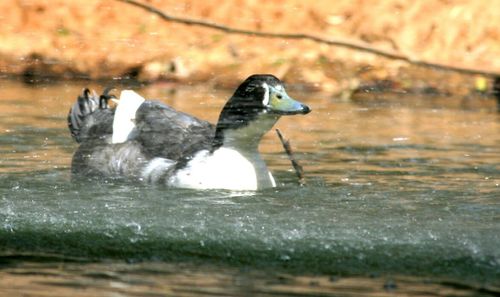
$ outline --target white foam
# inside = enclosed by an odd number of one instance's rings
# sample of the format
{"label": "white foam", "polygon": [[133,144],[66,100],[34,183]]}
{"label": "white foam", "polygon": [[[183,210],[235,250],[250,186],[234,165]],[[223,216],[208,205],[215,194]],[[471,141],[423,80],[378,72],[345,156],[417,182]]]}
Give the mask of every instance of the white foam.
{"label": "white foam", "polygon": [[130,135],[133,130],[135,126],[135,119],[137,110],[140,106],[145,100],[145,99],[135,92],[131,90],[123,90],[120,95],[120,98],[115,112],[113,124],[113,130],[112,143],[122,143],[128,140]]}
{"label": "white foam", "polygon": [[159,182],[161,178],[165,176],[173,167],[175,164],[175,162],[165,158],[157,157],[149,161],[145,168],[142,169],[141,177],[151,183],[155,183]]}

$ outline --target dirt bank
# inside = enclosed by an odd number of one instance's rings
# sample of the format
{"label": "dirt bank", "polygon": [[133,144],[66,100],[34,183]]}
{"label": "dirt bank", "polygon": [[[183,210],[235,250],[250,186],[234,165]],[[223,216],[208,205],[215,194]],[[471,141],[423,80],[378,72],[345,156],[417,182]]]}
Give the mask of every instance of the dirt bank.
{"label": "dirt bank", "polygon": [[[210,81],[219,86],[228,87],[252,73],[273,73],[289,82],[332,92],[338,92],[374,80],[388,80],[397,87],[421,88],[428,87],[453,91],[469,89],[474,83],[474,77],[465,78],[453,74],[431,71],[363,52],[300,40],[270,39],[228,34],[205,28],[166,22],[154,15],[122,2],[106,0],[5,0],[0,3],[1,14],[0,39],[0,71],[4,74],[23,74],[27,80],[36,80],[42,77],[103,79],[129,77],[144,81],[171,80],[186,82]],[[206,20],[242,29],[292,33],[306,33],[327,38],[339,38],[365,42],[372,46],[405,54],[412,58],[454,66],[496,71],[500,71],[500,29],[497,24],[500,17],[500,3],[489,1],[441,1],[433,0],[411,1],[389,0],[376,2],[364,0],[315,1],[287,0],[256,1],[250,0],[227,1],[195,0],[188,1],[152,0],[145,2],[175,16]]]}

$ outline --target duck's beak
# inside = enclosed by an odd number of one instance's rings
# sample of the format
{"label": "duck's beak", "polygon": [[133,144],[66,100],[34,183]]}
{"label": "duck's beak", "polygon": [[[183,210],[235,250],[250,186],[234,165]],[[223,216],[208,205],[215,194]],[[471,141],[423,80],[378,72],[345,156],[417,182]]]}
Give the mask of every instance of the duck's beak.
{"label": "duck's beak", "polygon": [[267,107],[268,107],[269,112],[281,115],[308,114],[311,110],[307,105],[303,104],[292,98],[288,95],[284,89],[278,89],[274,87],[269,87],[269,98]]}

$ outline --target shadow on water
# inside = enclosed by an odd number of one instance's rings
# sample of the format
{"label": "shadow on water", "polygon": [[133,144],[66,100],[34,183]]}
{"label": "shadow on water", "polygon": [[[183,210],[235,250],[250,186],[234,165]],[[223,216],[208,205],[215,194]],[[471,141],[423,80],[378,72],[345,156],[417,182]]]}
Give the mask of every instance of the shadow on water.
{"label": "shadow on water", "polygon": [[[82,86],[58,85],[39,89],[22,87],[10,81],[0,99],[0,152],[0,294],[51,292],[52,296],[91,296],[115,293],[133,296],[161,296],[166,292],[176,296],[215,295],[374,296],[393,293],[399,296],[496,296],[500,290],[500,227],[498,197],[500,190],[500,122],[497,114],[490,111],[384,105],[338,102],[317,94],[295,94],[296,98],[308,98],[315,111],[308,116],[281,120],[278,126],[292,144],[307,173],[307,187],[298,187],[288,160],[274,134],[266,136],[260,148],[281,185],[277,189],[255,192],[197,191],[151,186],[121,181],[72,182],[69,170],[72,153],[76,147],[65,127],[67,110]],[[228,92],[181,88],[174,93],[157,86],[140,91],[151,97],[168,97],[166,103],[214,122]],[[194,98],[189,103],[181,98]]]}

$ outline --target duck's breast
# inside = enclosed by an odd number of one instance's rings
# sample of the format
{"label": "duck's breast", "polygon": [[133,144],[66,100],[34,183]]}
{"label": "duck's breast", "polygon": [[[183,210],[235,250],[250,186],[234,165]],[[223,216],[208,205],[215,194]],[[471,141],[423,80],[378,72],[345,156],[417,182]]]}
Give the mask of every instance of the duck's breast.
{"label": "duck's breast", "polygon": [[242,190],[256,190],[262,188],[275,187],[274,180],[263,160],[258,155],[250,157],[235,150],[223,147],[211,153],[207,150],[200,151],[194,157],[185,167],[177,171],[168,181],[169,186],[186,188],[203,189],[219,189]]}

